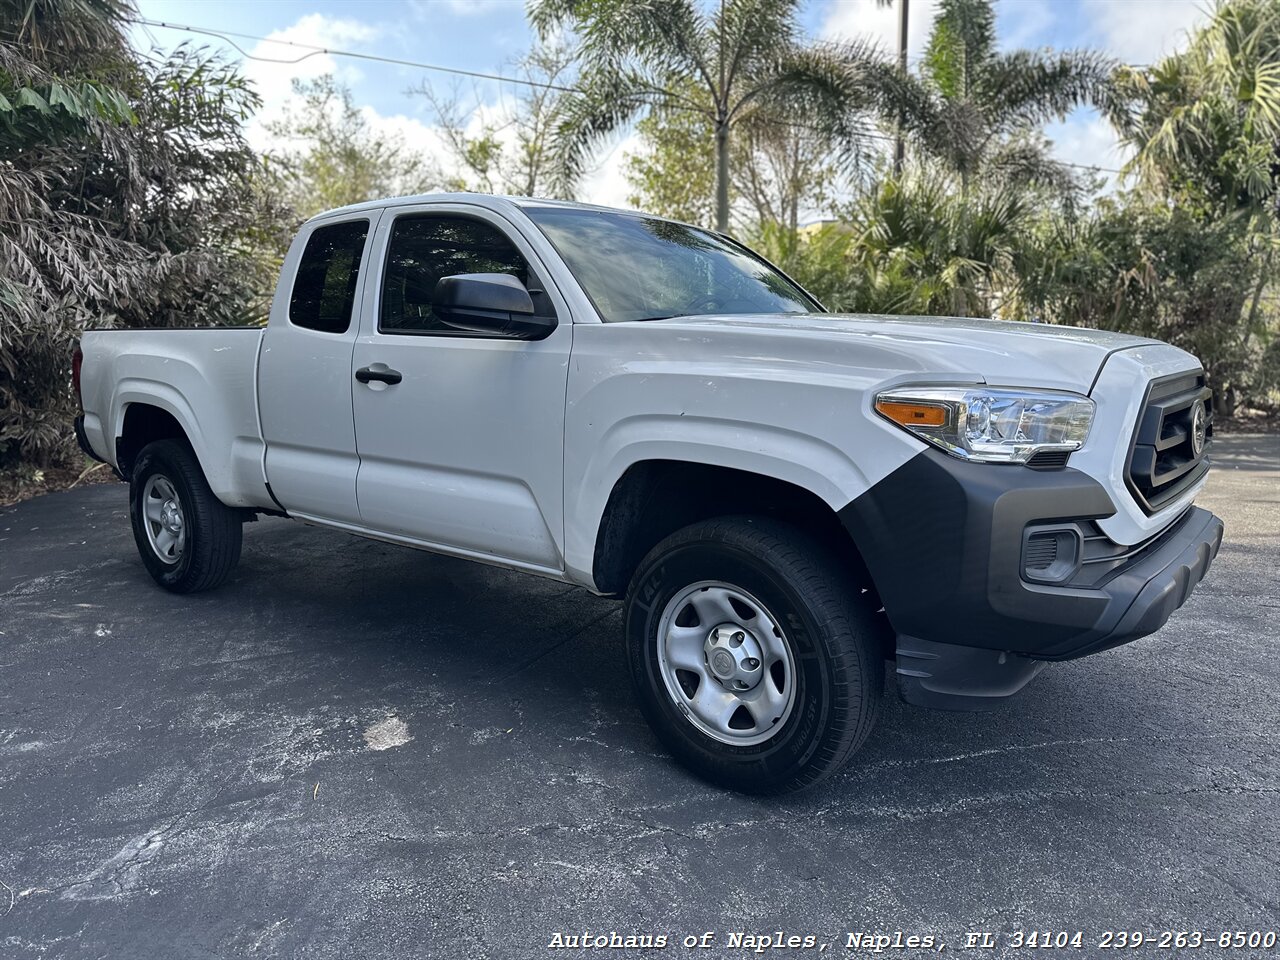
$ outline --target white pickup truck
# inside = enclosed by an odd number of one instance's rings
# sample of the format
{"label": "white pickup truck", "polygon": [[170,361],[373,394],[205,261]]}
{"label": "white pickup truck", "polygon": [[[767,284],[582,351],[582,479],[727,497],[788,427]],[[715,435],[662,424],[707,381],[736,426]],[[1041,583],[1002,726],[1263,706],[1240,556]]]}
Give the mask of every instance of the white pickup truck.
{"label": "white pickup truck", "polygon": [[768,263],[728,237],[646,215],[539,200],[446,194],[375,202],[325,213],[304,225],[287,255],[266,328],[87,332],[74,362],[81,446],[130,481],[133,530],[145,566],[162,587],[182,593],[214,587],[228,577],[239,558],[242,522],[261,512],[550,577],[625,601],[626,644],[642,710],[667,748],[705,778],[746,791],[776,792],[808,785],[840,768],[869,735],[884,688],[884,659],[896,660],[897,689],[909,703],[955,709],[984,708],[1016,693],[1047,663],[1083,656],[1157,631],[1206,573],[1222,539],[1222,522],[1191,503],[1205,482],[1212,412],[1203,372],[1195,357],[1161,342],[1090,330],[984,320],[834,315]]}

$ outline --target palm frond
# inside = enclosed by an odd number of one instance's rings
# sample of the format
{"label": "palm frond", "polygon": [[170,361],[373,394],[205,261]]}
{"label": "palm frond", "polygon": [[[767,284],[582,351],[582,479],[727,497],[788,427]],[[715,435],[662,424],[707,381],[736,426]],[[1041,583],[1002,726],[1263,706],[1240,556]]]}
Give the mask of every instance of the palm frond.
{"label": "palm frond", "polygon": [[981,74],[982,98],[994,127],[1006,131],[1063,118],[1079,106],[1095,106],[1108,115],[1117,108],[1116,97],[1112,79],[1118,65],[1112,57],[1092,51],[1065,51],[1053,53],[1022,50],[995,56],[983,66]]}
{"label": "palm frond", "polygon": [[731,98],[738,80],[744,70],[758,74],[769,71],[786,52],[797,46],[798,38],[796,19],[798,0],[728,0],[715,13],[712,24],[719,41],[717,63],[724,61],[723,93],[726,98]]}
{"label": "palm frond", "polygon": [[568,27],[574,30],[582,50],[582,60],[598,68],[635,69],[642,67],[655,73],[696,71],[709,84],[713,83],[712,52],[707,41],[712,21],[690,0],[532,0],[527,8],[531,22],[544,40],[556,29]]}
{"label": "palm frond", "polygon": [[923,69],[943,98],[950,100],[965,99],[971,95],[982,65],[990,60],[995,50],[995,14],[990,0],[942,0],[928,42],[923,63]]}
{"label": "palm frond", "polygon": [[1080,178],[1070,168],[1054,159],[1048,151],[1047,144],[1024,138],[1003,143],[993,151],[986,161],[986,169],[990,171],[996,181],[1016,187],[1044,189],[1059,197],[1072,196],[1081,189]]}
{"label": "palm frond", "polygon": [[663,103],[663,90],[652,77],[630,70],[595,69],[581,77],[577,86],[581,92],[567,97],[562,106],[562,120],[551,135],[549,147],[553,160],[551,176],[553,188],[559,192],[569,194],[585,172],[592,152],[601,142],[633,120],[644,110]]}
{"label": "palm frond", "polygon": [[1227,211],[1246,206],[1254,217],[1280,204],[1280,5],[1271,0],[1233,0],[1215,7],[1208,23],[1193,32],[1186,47],[1143,72],[1119,71],[1116,86],[1133,99],[1120,128],[1124,142],[1136,151],[1126,170],[1136,173],[1143,184],[1191,190],[1205,202]]}
{"label": "palm frond", "polygon": [[866,119],[879,97],[882,88],[881,77],[888,66],[873,45],[858,43],[826,43],[805,47],[795,46],[779,53],[769,63],[758,65],[749,85],[731,106],[730,117],[737,117],[758,105],[774,118],[803,118],[801,125],[818,131],[833,144],[838,160],[847,165],[856,163],[865,147],[869,131]]}

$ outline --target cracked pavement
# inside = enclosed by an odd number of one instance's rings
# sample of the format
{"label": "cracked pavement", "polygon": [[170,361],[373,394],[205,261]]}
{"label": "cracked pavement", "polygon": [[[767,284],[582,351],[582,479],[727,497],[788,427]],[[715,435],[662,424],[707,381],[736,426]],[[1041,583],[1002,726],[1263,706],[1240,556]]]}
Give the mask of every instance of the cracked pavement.
{"label": "cracked pavement", "polygon": [[246,527],[244,557],[230,584],[210,594],[175,598],[154,587],[134,552],[123,485],[90,486],[0,510],[0,957],[165,958],[238,956],[512,958],[543,956],[554,933],[667,933],[677,956],[682,935],[719,932],[710,956],[755,955],[723,946],[729,931],[812,933],[842,956],[846,931],[931,933],[958,950],[967,931],[1147,929],[1280,930],[1280,705],[1280,581],[1280,437],[1228,436],[1215,441],[1216,468],[1200,501],[1225,519],[1227,537],[1209,578],[1161,633],[1132,645],[1045,671],[1020,699],[993,715],[945,714],[906,707],[891,696],[867,747],[835,781],[795,797],[761,800],[720,792],[687,775],[664,755],[636,710],[621,651],[619,606],[572,587],[269,518]]}

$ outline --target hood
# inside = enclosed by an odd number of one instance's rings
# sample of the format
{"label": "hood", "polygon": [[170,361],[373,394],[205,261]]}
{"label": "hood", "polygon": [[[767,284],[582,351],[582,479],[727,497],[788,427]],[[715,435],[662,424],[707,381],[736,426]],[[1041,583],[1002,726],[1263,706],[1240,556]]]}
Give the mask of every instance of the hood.
{"label": "hood", "polygon": [[[883,371],[887,378],[896,374],[947,375],[955,380],[1005,386],[1038,386],[1088,393],[1106,358],[1112,353],[1157,341],[1112,332],[1046,324],[967,318],[917,317],[840,314],[754,314],[750,315],[694,316],[642,322],[684,332],[692,338],[720,341],[733,352],[745,351],[771,354],[781,360],[808,358]],[[779,345],[776,351],[756,340],[766,336]]]}

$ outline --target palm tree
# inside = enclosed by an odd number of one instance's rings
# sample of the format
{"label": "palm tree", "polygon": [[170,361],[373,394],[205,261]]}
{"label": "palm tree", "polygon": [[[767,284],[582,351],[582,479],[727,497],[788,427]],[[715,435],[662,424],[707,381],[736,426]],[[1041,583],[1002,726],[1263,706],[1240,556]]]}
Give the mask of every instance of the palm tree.
{"label": "palm tree", "polygon": [[1259,215],[1280,200],[1280,2],[1276,0],[1233,0],[1217,5],[1208,24],[1195,33],[1186,49],[1161,61],[1148,71],[1126,68],[1118,74],[1118,85],[1133,106],[1116,118],[1124,142],[1136,150],[1127,170],[1138,175],[1145,185],[1159,189],[1194,183],[1213,202]]}
{"label": "palm tree", "polygon": [[[1232,312],[1239,322],[1214,329],[1216,340],[1238,344],[1238,355],[1250,355],[1271,337],[1259,314],[1265,288],[1275,282],[1272,267],[1280,241],[1280,0],[1227,0],[1214,7],[1209,22],[1192,35],[1186,48],[1146,70],[1124,69],[1118,74],[1118,87],[1130,106],[1115,117],[1123,141],[1136,151],[1126,170],[1137,175],[1140,187],[1198,213],[1206,232],[1235,221],[1243,237],[1243,254],[1234,258],[1233,278],[1241,285],[1236,295],[1248,308]],[[1220,301],[1231,303],[1234,298],[1219,296]]]}
{"label": "palm tree", "polygon": [[898,124],[922,156],[960,179],[962,194],[976,178],[1018,184],[1064,185],[1067,180],[1063,167],[1052,160],[1038,131],[1045,122],[1063,118],[1076,107],[1091,104],[1110,114],[1116,103],[1110,79],[1116,65],[1111,59],[1090,51],[998,51],[992,0],[941,0],[918,76],[900,70],[891,76],[882,100],[885,120]]}
{"label": "palm tree", "polygon": [[[803,45],[797,21],[798,0],[724,0],[709,13],[695,0],[530,0],[529,19],[544,38],[560,27],[571,27],[580,37],[582,72],[554,142],[562,187],[580,178],[594,144],[649,111],[686,110],[704,119],[714,137],[716,229],[728,230],[731,132],[749,118],[767,116],[775,123],[801,123],[830,131],[839,140],[845,158],[855,157],[861,141],[859,113],[871,104],[879,60],[867,47],[856,44]],[[693,83],[706,95],[688,96],[688,84]]]}
{"label": "palm tree", "polygon": [[832,310],[852,312],[919,315],[1020,317],[1024,312],[1018,301],[1020,278],[1032,244],[1036,207],[1023,191],[994,190],[963,200],[944,182],[909,170],[903,177],[886,179],[862,196],[845,213],[845,219],[800,235],[778,223],[763,223],[754,239],[757,247]]}
{"label": "palm tree", "polygon": [[1002,297],[1017,289],[1017,267],[1029,240],[1029,216],[1031,205],[1024,191],[990,190],[966,199],[952,192],[936,180],[915,176],[887,181],[859,202],[854,212],[854,225],[859,234],[857,262],[866,279],[866,302],[859,309],[898,312],[904,310],[886,292],[910,290],[911,313],[956,316],[990,316],[1000,308]]}

